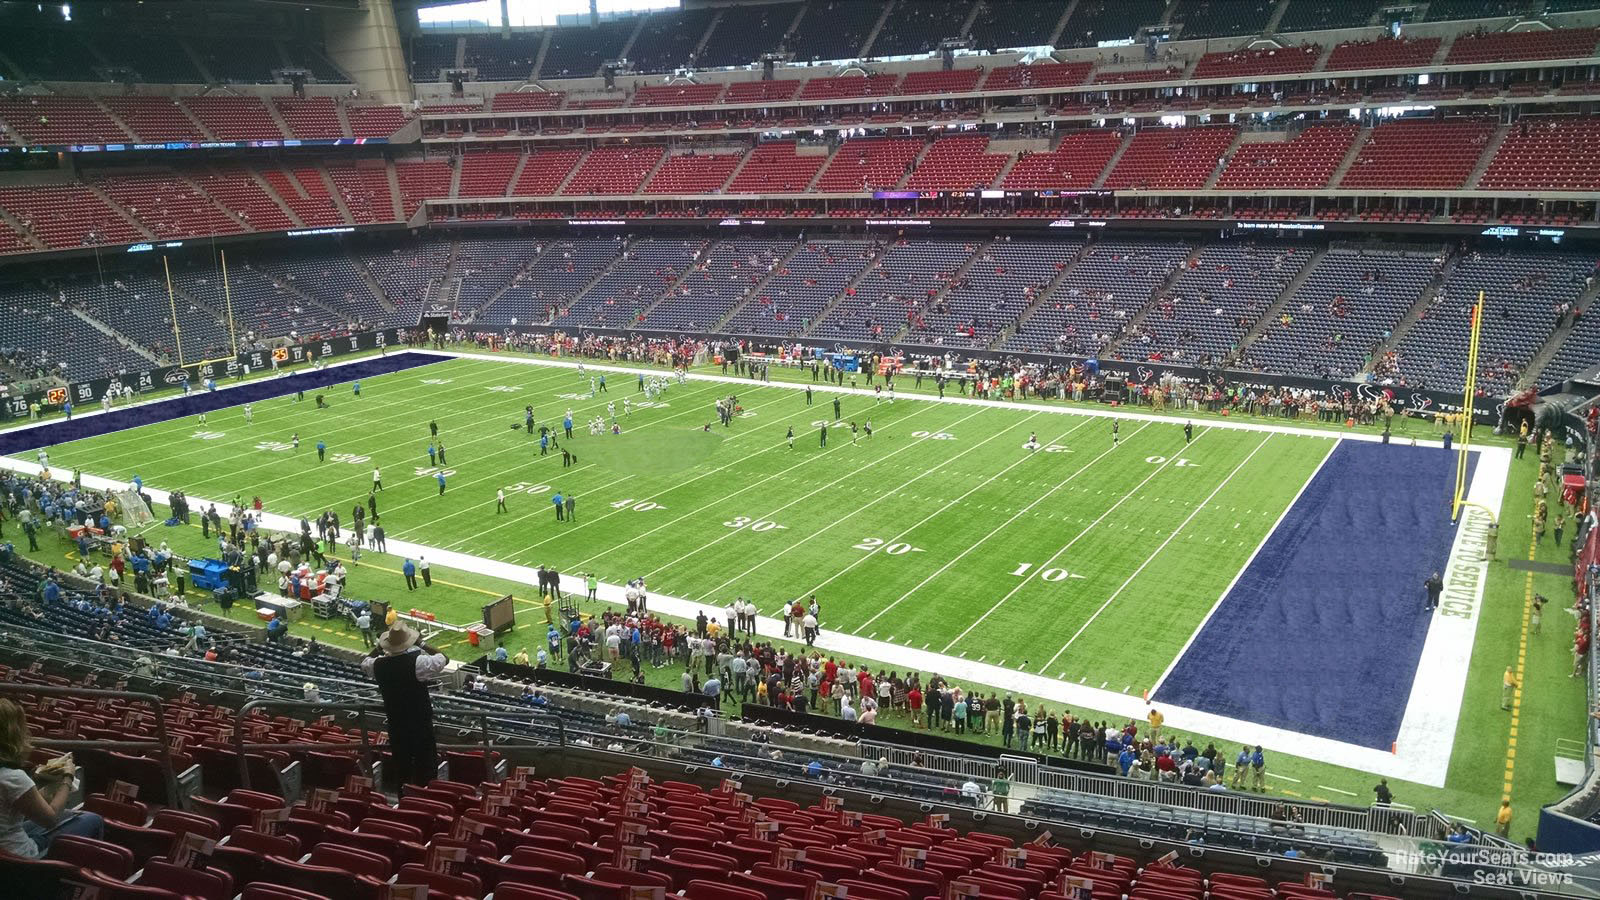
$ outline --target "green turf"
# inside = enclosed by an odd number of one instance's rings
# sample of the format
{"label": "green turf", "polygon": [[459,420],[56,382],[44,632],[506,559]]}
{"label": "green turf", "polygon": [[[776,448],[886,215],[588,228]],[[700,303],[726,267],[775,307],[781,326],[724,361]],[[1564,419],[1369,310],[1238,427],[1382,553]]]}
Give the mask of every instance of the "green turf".
{"label": "green turf", "polygon": [[[1213,428],[1197,413],[1193,442],[1186,445],[1180,423],[1124,421],[1115,447],[1106,419],[1046,413],[1031,403],[1003,409],[918,402],[908,383],[894,405],[848,396],[837,424],[826,393],[808,407],[802,393],[779,387],[692,382],[672,386],[660,405],[623,412],[623,399],[642,400],[629,376],[612,376],[610,393],[587,398],[587,382],[569,370],[467,359],[365,380],[361,399],[336,385],[329,410],[285,398],[256,403],[251,424],[238,408],[137,429],[50,448],[51,464],[220,500],[261,496],[269,512],[306,517],[365,501],[375,464],[385,473],[379,513],[389,536],[525,565],[547,563],[617,583],[645,575],[653,591],[704,602],[712,613],[737,594],[752,598],[769,614],[785,599],[817,593],[825,628],[1137,694],[1153,684],[1334,444],[1327,438]],[[1524,577],[1498,566],[1492,576],[1448,787],[1396,786],[1400,800],[1488,821],[1501,792],[1508,721],[1498,720],[1498,677],[1520,621]],[[397,560],[370,553],[354,571],[350,591],[425,608],[449,621],[470,622],[487,595],[526,594],[526,586],[435,566],[436,588],[405,597]],[[1557,710],[1582,708],[1581,683],[1555,677],[1571,628],[1552,612],[1529,660],[1529,679],[1548,686],[1525,694],[1524,744],[1583,734],[1581,722]],[[1327,761],[1279,758],[1275,790],[1306,798],[1365,801],[1374,778]],[[544,425],[573,410],[575,465],[564,469],[559,451],[540,456],[537,438],[515,429],[529,403]],[[1515,770],[1520,825],[1532,826],[1534,805],[1558,796],[1543,752]],[[426,455],[431,420],[447,445],[447,491],[440,497]],[[1528,545],[1528,524],[1508,513],[1502,528],[1502,558]],[[712,403],[732,391],[747,412],[729,429],[716,425]],[[623,434],[590,436],[584,423],[614,402]],[[548,499],[556,489],[578,497],[578,522],[558,525]],[[203,552],[199,530],[159,529],[182,552]],[[1506,504],[1526,504],[1533,470],[1519,463]],[[530,603],[512,648],[543,632]],[[1566,598],[1558,578],[1543,575],[1538,590]],[[871,419],[875,435],[852,438],[849,423]],[[495,490],[508,492],[510,513],[495,514]],[[1033,431],[1047,449],[1031,454],[1021,446]],[[316,461],[316,441],[328,442],[329,461]],[[822,449],[819,423],[832,424]],[[336,625],[325,636],[348,641]]]}

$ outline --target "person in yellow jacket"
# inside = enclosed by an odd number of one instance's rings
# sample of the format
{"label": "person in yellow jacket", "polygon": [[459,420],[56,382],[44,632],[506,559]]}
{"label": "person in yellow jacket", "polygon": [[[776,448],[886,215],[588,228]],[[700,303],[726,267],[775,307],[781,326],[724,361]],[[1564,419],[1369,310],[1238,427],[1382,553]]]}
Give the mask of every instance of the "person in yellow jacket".
{"label": "person in yellow jacket", "polygon": [[391,606],[386,613],[385,622],[385,626],[393,626],[399,617],[396,609]]}
{"label": "person in yellow jacket", "polygon": [[1512,812],[1509,800],[1503,799],[1495,819],[1496,825],[1496,833],[1502,837],[1508,837],[1510,824],[1512,819]]}
{"label": "person in yellow jacket", "polygon": [[1503,678],[1502,705],[1502,710],[1510,710],[1515,691],[1519,684],[1512,667],[1508,666],[1505,671]]}
{"label": "person in yellow jacket", "polygon": [[1151,708],[1147,716],[1150,729],[1150,739],[1158,738],[1164,722],[1164,715],[1154,708]]}

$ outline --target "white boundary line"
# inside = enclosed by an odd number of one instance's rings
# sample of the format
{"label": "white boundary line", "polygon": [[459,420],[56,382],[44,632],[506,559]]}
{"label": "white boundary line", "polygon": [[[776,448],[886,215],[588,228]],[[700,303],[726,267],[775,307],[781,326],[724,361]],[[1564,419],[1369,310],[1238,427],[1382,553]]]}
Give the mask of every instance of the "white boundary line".
{"label": "white boundary line", "polygon": [[[1181,426],[1184,420],[1178,416],[1134,411],[1131,406],[1102,409],[1051,405],[1047,403],[1011,402],[961,396],[943,397],[908,394],[903,398],[933,403],[980,406],[1016,410],[1042,409],[1051,413]],[[1272,433],[1381,443],[1381,435],[1226,419],[1204,419],[1199,422],[1208,428]],[[633,374],[662,370],[601,364],[586,361],[506,356],[468,351],[428,350],[430,354],[525,365],[576,367],[581,364],[587,369]],[[766,382],[740,377],[689,372],[685,378],[764,388],[774,388],[802,391],[809,387],[816,393],[850,395],[871,399],[877,395],[870,389],[845,387],[832,384],[780,381]],[[1416,446],[1442,447],[1442,441],[1430,439],[1415,439]],[[1510,448],[1492,447],[1474,447],[1486,453],[1510,453]],[[1391,441],[1410,443],[1412,438],[1391,435]]]}
{"label": "white boundary line", "polygon": [[1306,490],[1318,475],[1339,444],[1335,440],[1308,478],[1303,483],[1272,525],[1264,534],[1256,547],[1176,654],[1166,668],[1149,689],[1149,696],[1154,698],[1162,685],[1233,590],[1280,525],[1299,501]]}
{"label": "white boundary line", "polygon": [[[1084,633],[1111,604],[1178,535],[1223,489],[1266,444],[1273,436],[1268,433],[1229,473],[1211,492],[1147,557],[1074,633],[1040,670],[1041,674],[1047,672],[1061,655]],[[1044,565],[1050,565],[1048,560]]]}
{"label": "white boundary line", "polygon": [[[1393,753],[1180,707],[1166,707],[1168,722],[1173,727],[1376,774],[1435,787],[1444,787],[1456,729],[1413,722],[1420,695],[1427,694],[1425,705],[1434,705],[1441,720],[1457,721],[1471,653],[1470,638],[1459,644],[1461,630],[1476,631],[1476,613],[1463,629],[1441,624],[1447,617],[1436,615],[1424,647],[1397,750]],[[823,652],[931,672],[1132,720],[1141,720],[1148,708],[1143,698],[876,640],[827,631],[819,635],[815,646]],[[535,569],[391,538],[392,555],[427,556],[437,564],[522,584],[535,584]],[[1509,448],[1481,447],[1469,499],[1498,511],[1512,458]],[[1348,440],[1379,441],[1377,436],[1247,423],[1210,422],[1207,426]],[[651,607],[662,614],[690,620],[702,606],[677,597],[651,595]],[[1172,418],[1145,414],[1045,407],[1046,412],[1175,424]],[[1458,529],[1450,570],[1487,566],[1464,559],[1463,552],[1477,552],[1464,527]],[[996,401],[918,396],[917,400],[1020,410],[1031,406]],[[746,379],[690,374],[691,379],[804,390],[804,383],[756,383]],[[444,354],[491,361],[575,367],[575,362],[501,358],[488,354]],[[625,606],[625,586],[601,584],[596,595],[604,602]],[[267,513],[263,525],[274,530],[296,532],[299,520]],[[40,467],[34,463],[0,456],[0,467],[36,476]],[[125,483],[85,474],[83,483],[96,489],[119,489]],[[781,620],[758,615],[759,634],[780,635]],[[563,589],[583,594],[582,580],[566,574]],[[827,391],[870,396],[870,392],[826,386]],[[165,491],[146,489],[158,503],[166,503]],[[1439,698],[1439,686],[1449,686],[1453,697]],[[634,373],[638,368],[585,366]],[[1478,579],[1476,598],[1481,610],[1483,580]],[[189,502],[202,505],[217,501],[191,497]],[[1439,442],[1418,441],[1419,445],[1442,446]]]}
{"label": "white boundary line", "polygon": [[[1173,456],[1167,458],[1139,482],[1094,519],[1037,567],[1037,571],[1042,572],[1050,568],[1059,557],[1141,490],[1152,480],[1181,457]],[[1032,578],[1024,578],[1010,590],[942,649],[941,653],[947,653],[1011,598],[1032,582]],[[1120,444],[1114,443],[1109,453],[1118,448]],[[1202,431],[1199,437],[1203,438],[1207,432]]]}

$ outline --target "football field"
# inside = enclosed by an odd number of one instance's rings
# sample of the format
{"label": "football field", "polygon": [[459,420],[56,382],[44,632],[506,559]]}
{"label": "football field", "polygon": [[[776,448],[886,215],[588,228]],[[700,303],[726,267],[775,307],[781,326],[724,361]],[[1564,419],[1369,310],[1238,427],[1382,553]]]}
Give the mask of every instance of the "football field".
{"label": "football field", "polygon": [[[1047,697],[1072,706],[1141,717],[1147,696],[1181,726],[1319,758],[1337,750],[1359,767],[1442,785],[1473,640],[1474,615],[1431,616],[1422,609],[1422,579],[1463,562],[1468,530],[1447,521],[1455,456],[1436,447],[1391,445],[1314,430],[1196,419],[1187,438],[1183,419],[1103,408],[1090,411],[904,394],[893,400],[819,384],[810,401],[801,386],[697,375],[648,401],[632,372],[606,371],[606,390],[590,394],[598,368],[579,376],[573,364],[460,357],[363,380],[359,398],[347,382],[323,389],[328,407],[282,395],[212,411],[203,424],[190,415],[48,447],[50,467],[176,491],[223,505],[260,496],[268,513],[296,520],[336,509],[346,526],[382,471],[378,508],[391,550],[514,581],[542,563],[569,575],[591,571],[609,587],[644,577],[658,610],[690,618],[699,610],[717,618],[734,597],[751,598],[768,617],[794,598],[817,596],[826,651]],[[1474,490],[1498,505],[1508,454],[1496,449],[1475,460]],[[522,427],[527,409],[558,434],[570,408],[574,434],[546,452]],[[477,618],[474,601],[428,611],[463,625]],[[713,403],[732,394],[743,412],[724,428]],[[551,497],[576,496],[576,521],[557,521]],[[429,464],[430,424],[436,422],[446,462]],[[1418,704],[1412,685],[1427,676],[1435,702]],[[588,420],[605,416],[606,432],[591,435]],[[506,491],[508,511],[496,512],[496,491]]]}

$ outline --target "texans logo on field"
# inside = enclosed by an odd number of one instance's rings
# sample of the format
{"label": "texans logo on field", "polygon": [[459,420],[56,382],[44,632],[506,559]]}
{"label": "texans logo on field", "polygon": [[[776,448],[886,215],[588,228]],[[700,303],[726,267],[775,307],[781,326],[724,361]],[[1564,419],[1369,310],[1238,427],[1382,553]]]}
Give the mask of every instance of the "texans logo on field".
{"label": "texans logo on field", "polygon": [[1410,405],[1413,409],[1424,410],[1430,408],[1433,404],[1432,398],[1419,393],[1413,393],[1410,397]]}
{"label": "texans logo on field", "polygon": [[1153,370],[1145,367],[1138,367],[1137,373],[1141,382],[1149,382],[1154,377],[1155,373]]}
{"label": "texans logo on field", "polygon": [[1361,399],[1370,401],[1381,399],[1382,395],[1376,386],[1369,383],[1360,383],[1357,388],[1357,392]]}
{"label": "texans logo on field", "polygon": [[170,371],[164,376],[164,381],[169,384],[177,385],[187,381],[189,376],[186,370],[179,369]]}

